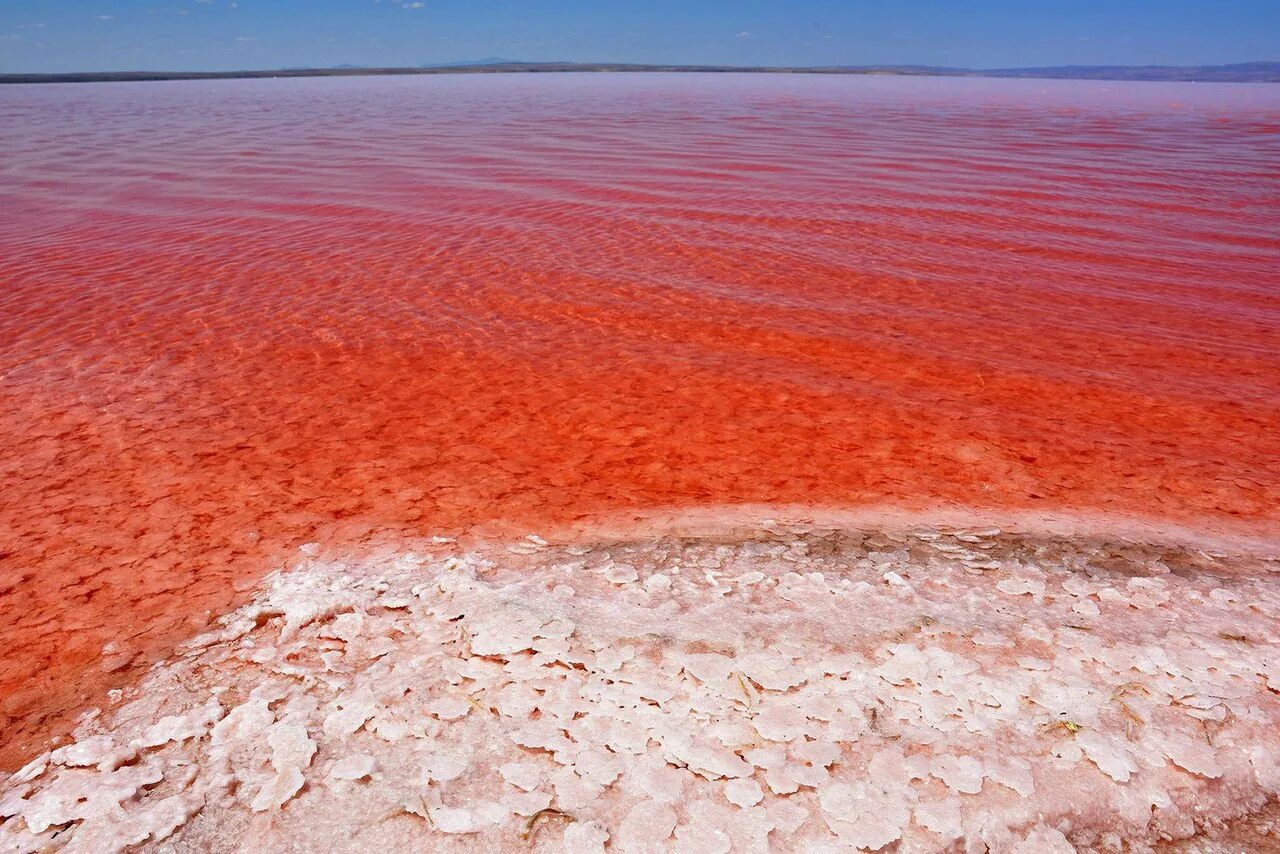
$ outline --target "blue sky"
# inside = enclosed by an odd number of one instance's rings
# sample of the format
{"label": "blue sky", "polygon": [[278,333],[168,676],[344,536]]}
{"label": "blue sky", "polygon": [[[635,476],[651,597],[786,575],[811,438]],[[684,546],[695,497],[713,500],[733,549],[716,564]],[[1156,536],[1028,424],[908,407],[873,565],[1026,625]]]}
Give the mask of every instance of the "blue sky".
{"label": "blue sky", "polygon": [[547,60],[806,65],[841,64],[923,64],[980,67],[1073,64],[1209,64],[1280,58],[1280,0],[783,0],[407,0],[0,0],[0,72],[94,70],[218,70],[338,65],[416,65],[498,57],[522,60]]}

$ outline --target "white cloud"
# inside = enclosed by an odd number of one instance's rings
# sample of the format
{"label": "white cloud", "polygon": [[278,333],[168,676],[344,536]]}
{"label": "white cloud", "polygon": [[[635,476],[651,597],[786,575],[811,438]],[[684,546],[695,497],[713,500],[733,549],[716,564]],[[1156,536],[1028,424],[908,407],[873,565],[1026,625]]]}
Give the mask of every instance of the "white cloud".
{"label": "white cloud", "polygon": [[96,16],[98,20],[107,21],[115,20],[115,15],[107,15],[103,14],[105,15],[100,15]]}

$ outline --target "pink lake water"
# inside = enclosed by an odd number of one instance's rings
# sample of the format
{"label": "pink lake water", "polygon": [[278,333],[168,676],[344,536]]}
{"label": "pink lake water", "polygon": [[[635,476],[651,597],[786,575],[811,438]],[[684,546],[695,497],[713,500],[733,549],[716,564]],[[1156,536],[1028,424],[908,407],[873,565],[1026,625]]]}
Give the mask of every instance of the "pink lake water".
{"label": "pink lake water", "polygon": [[386,538],[532,531],[658,508],[757,505],[1096,513],[1273,536],[1280,506],[1280,92],[1270,86],[801,76],[565,74],[15,86],[0,88],[0,765],[16,767],[90,707],[237,603],[303,542],[351,548]]}

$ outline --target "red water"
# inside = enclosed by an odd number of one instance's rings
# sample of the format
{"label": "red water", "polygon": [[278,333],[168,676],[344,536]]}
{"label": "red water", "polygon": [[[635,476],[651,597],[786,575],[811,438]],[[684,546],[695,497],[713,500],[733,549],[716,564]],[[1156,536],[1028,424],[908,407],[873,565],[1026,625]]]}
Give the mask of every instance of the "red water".
{"label": "red water", "polygon": [[748,502],[987,506],[1118,511],[1207,525],[1251,523],[1274,531],[1280,506],[1280,87],[709,75],[486,76],[7,87],[0,96],[0,766],[10,766],[220,612],[306,540],[353,545],[369,537],[475,528],[525,531],[602,512],[655,505]]}

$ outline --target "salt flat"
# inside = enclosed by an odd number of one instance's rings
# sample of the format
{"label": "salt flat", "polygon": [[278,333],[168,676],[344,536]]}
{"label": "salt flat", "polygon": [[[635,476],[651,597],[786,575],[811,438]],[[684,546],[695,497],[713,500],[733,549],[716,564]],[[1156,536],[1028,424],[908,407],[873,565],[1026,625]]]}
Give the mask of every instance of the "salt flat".
{"label": "salt flat", "polygon": [[445,537],[376,549],[346,561],[310,543],[286,571],[269,575],[253,599],[82,722],[73,741],[41,756],[3,784],[1,837],[7,850],[119,851],[131,845],[166,851],[467,850],[630,851],[901,850],[1081,851],[1139,849],[1191,837],[1197,850],[1230,850],[1223,823],[1261,809],[1280,792],[1280,562],[1261,540],[1231,550],[1229,538],[1126,524],[1088,535],[1071,519],[1010,527],[935,525],[916,514],[886,514],[877,529],[834,527],[827,521],[736,513],[685,521],[698,535],[660,533],[674,518],[655,522],[641,539],[528,538],[462,544]]}

